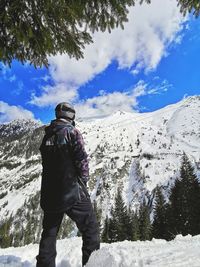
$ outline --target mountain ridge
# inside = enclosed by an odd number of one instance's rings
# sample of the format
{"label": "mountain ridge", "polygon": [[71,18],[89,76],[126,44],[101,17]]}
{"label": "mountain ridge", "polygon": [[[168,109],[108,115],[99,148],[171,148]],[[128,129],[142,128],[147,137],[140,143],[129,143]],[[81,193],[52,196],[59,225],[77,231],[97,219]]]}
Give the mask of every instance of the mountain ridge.
{"label": "mountain ridge", "polygon": [[[174,180],[179,174],[180,163],[183,152],[188,155],[200,179],[200,96],[188,98],[160,110],[149,113],[132,113],[119,111],[107,117],[90,121],[77,121],[77,127],[82,132],[85,142],[86,150],[89,156],[90,176],[89,186],[92,200],[96,202],[102,218],[102,223],[106,215],[109,216],[111,207],[114,203],[114,199],[118,187],[121,188],[124,201],[133,209],[137,209],[144,197],[149,203],[153,203],[155,186],[159,184],[165,189],[167,198],[170,187]],[[41,210],[39,206],[41,175],[42,169],[39,148],[44,132],[44,125],[35,124],[30,121],[21,125],[19,121],[11,123],[4,128],[0,125],[1,144],[0,149],[0,219],[0,232],[4,225],[10,223],[10,229],[8,233],[12,238],[11,245],[23,245],[31,242],[38,242],[41,229]],[[60,237],[64,237],[74,235],[74,225],[66,218],[60,233]],[[13,130],[18,122],[17,135]],[[3,133],[2,129],[6,129],[7,134]]]}

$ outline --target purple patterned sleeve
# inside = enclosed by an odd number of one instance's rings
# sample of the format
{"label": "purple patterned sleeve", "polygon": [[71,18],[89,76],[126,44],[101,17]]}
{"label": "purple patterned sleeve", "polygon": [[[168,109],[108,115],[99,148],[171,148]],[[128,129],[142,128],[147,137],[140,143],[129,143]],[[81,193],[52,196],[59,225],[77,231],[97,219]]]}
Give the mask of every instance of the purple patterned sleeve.
{"label": "purple patterned sleeve", "polygon": [[88,156],[85,150],[83,137],[78,129],[74,128],[72,132],[71,133],[71,138],[73,154],[74,159],[76,168],[77,168],[78,174],[79,176],[83,181],[85,183],[88,181],[89,177],[89,171]]}

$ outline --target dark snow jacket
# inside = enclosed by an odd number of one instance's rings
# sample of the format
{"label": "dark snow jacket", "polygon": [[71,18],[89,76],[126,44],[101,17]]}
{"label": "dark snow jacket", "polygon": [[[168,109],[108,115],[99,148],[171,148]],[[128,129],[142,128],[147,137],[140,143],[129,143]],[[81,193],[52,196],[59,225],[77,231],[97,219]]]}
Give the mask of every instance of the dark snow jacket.
{"label": "dark snow jacket", "polygon": [[[82,136],[78,130],[73,126],[71,122],[63,119],[58,119],[51,122],[50,126],[45,128],[45,134],[40,149],[42,160],[43,172],[42,172],[41,195],[40,205],[43,210],[47,212],[61,212],[71,207],[79,198],[80,182],[83,188],[86,183],[90,174],[89,173],[87,155],[85,150]],[[87,190],[86,187],[82,190]]]}

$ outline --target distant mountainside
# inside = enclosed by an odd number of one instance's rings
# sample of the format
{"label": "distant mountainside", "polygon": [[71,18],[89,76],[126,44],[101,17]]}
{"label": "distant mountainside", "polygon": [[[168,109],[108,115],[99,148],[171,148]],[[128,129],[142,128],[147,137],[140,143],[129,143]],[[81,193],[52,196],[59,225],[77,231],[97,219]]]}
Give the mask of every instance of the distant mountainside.
{"label": "distant mountainside", "polygon": [[[200,96],[186,98],[180,102],[151,113],[130,113],[119,111],[105,118],[77,122],[77,126],[83,134],[90,162],[90,177],[89,186],[91,194],[91,199],[96,201],[99,212],[103,220],[113,204],[117,188],[121,188],[123,197],[126,203],[134,209],[138,207],[144,197],[151,205],[154,195],[154,189],[158,183],[166,190],[166,199],[171,185],[179,173],[180,162],[183,151],[187,154],[194,166],[198,176],[200,179]],[[43,136],[44,126],[33,121],[20,120],[0,125],[0,237],[4,235],[4,246],[15,246],[27,244],[31,242],[38,242],[40,236],[42,215],[39,205],[41,174],[41,162],[39,148]],[[76,231],[72,222],[65,217],[59,236],[61,238],[75,235]]]}

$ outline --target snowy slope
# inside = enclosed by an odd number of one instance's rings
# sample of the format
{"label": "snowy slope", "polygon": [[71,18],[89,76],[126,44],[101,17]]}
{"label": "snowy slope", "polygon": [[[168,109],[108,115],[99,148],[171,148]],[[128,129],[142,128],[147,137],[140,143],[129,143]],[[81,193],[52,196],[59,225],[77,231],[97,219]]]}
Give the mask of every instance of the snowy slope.
{"label": "snowy slope", "polygon": [[[87,148],[90,154],[90,159],[91,172],[98,177],[99,172],[101,177],[98,180],[98,187],[101,193],[97,197],[103,204],[103,211],[107,210],[108,201],[112,203],[112,200],[119,185],[123,188],[124,197],[127,203],[132,203],[136,207],[145,194],[148,198],[157,184],[167,187],[171,184],[178,173],[180,165],[180,159],[184,150],[196,167],[200,159],[200,97],[192,97],[155,112],[143,114],[122,112],[118,112],[106,118],[82,124],[80,124],[80,128],[85,132],[84,136],[86,140]],[[147,153],[153,158],[149,159]],[[104,190],[105,187],[110,189]],[[104,172],[106,177],[104,179]]]}
{"label": "snowy slope", "polygon": [[[186,98],[180,102],[151,113],[131,113],[119,111],[105,118],[77,122],[77,126],[83,134],[90,162],[90,177],[89,186],[92,200],[96,200],[98,208],[102,216],[102,221],[108,215],[113,204],[117,188],[121,188],[125,202],[133,209],[137,208],[144,197],[148,202],[153,203],[154,189],[158,183],[166,190],[166,197],[171,185],[179,173],[180,164],[183,151],[188,155],[200,179],[200,96]],[[3,223],[9,223],[11,230],[7,233],[14,235],[12,242],[15,246],[34,242],[38,242],[41,229],[41,211],[39,205],[39,194],[41,179],[41,168],[39,148],[43,134],[44,127],[29,121],[17,121],[4,125],[0,125],[0,229]],[[60,237],[67,237],[73,234],[73,225],[66,218],[67,232],[63,230]]]}
{"label": "snowy slope", "polygon": [[[164,240],[140,241],[133,242],[129,241],[118,242],[110,244],[101,244],[101,250],[93,252],[86,266],[87,267],[163,267],[200,267],[200,252],[199,248],[200,244],[200,235],[192,237],[189,235],[187,236],[178,236],[172,241],[168,242]],[[38,245],[31,244],[24,247],[14,248],[0,249],[0,267],[34,267],[36,262],[35,257],[38,252]],[[57,241],[57,257],[56,261],[57,267],[81,267],[81,238],[73,238],[69,239],[65,239]]]}

